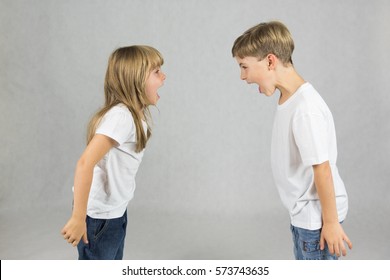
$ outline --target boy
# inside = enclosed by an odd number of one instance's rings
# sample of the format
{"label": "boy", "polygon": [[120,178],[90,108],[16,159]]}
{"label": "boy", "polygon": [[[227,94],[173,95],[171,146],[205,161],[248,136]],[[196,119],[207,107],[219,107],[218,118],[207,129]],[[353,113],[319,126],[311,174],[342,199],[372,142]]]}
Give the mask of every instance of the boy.
{"label": "boy", "polygon": [[271,161],[274,179],[284,206],[289,210],[294,246],[294,254],[296,259],[337,259],[341,254],[345,257],[346,253],[345,241],[352,249],[352,244],[341,225],[347,214],[348,208],[348,199],[344,184],[339,175],[336,164],[337,153],[335,129],[332,115],[327,106],[316,90],[297,73],[293,66],[292,55],[294,48],[294,43],[290,33],[285,25],[277,21],[273,21],[265,23],[261,23],[249,29],[235,41],[232,50],[233,57],[237,60],[241,70],[241,79],[249,83],[256,83],[259,87],[259,92],[271,97],[277,89],[281,92],[275,117],[272,136]]}

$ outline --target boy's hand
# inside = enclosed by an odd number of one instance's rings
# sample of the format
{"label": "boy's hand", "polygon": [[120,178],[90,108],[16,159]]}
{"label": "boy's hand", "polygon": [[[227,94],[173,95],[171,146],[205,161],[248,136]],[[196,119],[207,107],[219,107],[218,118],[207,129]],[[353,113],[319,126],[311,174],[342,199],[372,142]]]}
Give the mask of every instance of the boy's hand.
{"label": "boy's hand", "polygon": [[72,217],[67,223],[62,230],[61,233],[66,241],[72,245],[73,247],[77,246],[80,241],[80,238],[86,244],[88,244],[87,235],[86,224],[85,219],[79,219]]}
{"label": "boy's hand", "polygon": [[324,251],[325,245],[325,241],[328,246],[330,254],[336,254],[339,258],[341,255],[346,256],[347,253],[344,241],[346,242],[349,248],[352,249],[352,243],[347,236],[344,231],[340,223],[337,222],[333,223],[324,223],[322,229],[320,241],[320,249]]}

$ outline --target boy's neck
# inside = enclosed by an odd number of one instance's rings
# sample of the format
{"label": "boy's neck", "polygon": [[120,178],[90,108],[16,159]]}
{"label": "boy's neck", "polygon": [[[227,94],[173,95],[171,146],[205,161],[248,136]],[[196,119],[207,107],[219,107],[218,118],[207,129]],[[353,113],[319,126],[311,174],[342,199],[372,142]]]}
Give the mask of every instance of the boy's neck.
{"label": "boy's neck", "polygon": [[292,66],[290,67],[284,68],[279,75],[279,77],[277,87],[281,93],[279,101],[279,105],[283,104],[286,101],[297,91],[299,87],[303,85],[305,81],[295,70]]}

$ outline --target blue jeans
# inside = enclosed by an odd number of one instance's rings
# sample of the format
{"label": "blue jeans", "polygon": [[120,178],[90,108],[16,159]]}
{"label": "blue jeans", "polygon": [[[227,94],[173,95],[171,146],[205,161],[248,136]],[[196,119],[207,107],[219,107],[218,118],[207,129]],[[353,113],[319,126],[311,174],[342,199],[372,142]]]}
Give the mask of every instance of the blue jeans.
{"label": "blue jeans", "polygon": [[95,219],[88,216],[86,220],[87,226],[87,230],[88,244],[86,244],[81,240],[78,245],[79,260],[120,260],[123,258],[123,254],[126,231],[127,223],[127,211],[125,211],[124,215],[121,217],[113,219]]}
{"label": "blue jeans", "polygon": [[324,250],[320,250],[320,241],[321,229],[315,230],[309,230],[297,227],[290,225],[292,234],[294,246],[294,254],[296,260],[336,260],[338,259],[337,255],[331,255],[326,244]]}

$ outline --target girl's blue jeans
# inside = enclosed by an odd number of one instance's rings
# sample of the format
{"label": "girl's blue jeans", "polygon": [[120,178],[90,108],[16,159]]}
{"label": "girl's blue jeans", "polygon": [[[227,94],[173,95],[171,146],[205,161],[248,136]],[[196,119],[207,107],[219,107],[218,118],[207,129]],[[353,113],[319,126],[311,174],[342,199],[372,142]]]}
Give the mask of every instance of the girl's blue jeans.
{"label": "girl's blue jeans", "polygon": [[324,250],[320,250],[320,241],[321,229],[315,230],[309,230],[297,227],[292,225],[290,226],[292,234],[294,246],[294,254],[296,260],[336,260],[339,258],[335,255],[331,255],[326,244]]}
{"label": "girl's blue jeans", "polygon": [[125,240],[127,223],[127,211],[125,211],[124,215],[121,217],[113,219],[95,219],[88,216],[86,220],[87,226],[87,232],[88,244],[85,244],[81,239],[78,245],[79,260],[121,260],[123,257],[124,244]]}

